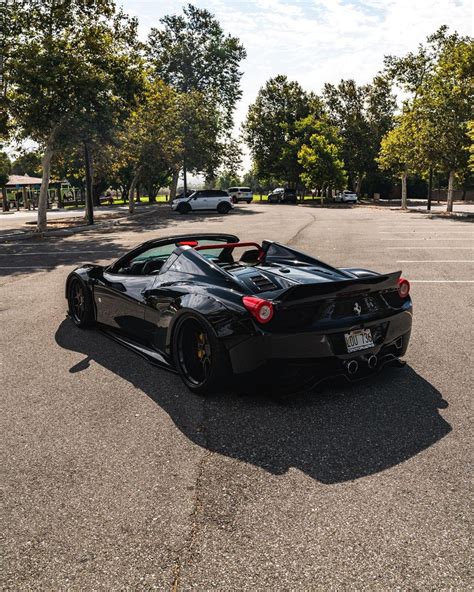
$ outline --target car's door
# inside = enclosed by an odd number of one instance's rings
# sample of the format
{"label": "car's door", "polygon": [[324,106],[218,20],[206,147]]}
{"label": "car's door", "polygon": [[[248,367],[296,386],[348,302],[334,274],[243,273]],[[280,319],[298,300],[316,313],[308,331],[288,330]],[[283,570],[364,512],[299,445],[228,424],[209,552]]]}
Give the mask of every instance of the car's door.
{"label": "car's door", "polygon": [[149,289],[153,286],[156,280],[157,274],[176,246],[174,242],[169,243],[147,246],[134,251],[105,270],[102,277],[98,279],[94,287],[94,296],[97,313],[97,321],[116,331],[119,331],[139,341],[144,342],[148,340],[148,326],[145,322],[146,297]]}
{"label": "car's door", "polygon": [[111,273],[106,270],[94,286],[94,298],[96,303],[97,321],[111,329],[143,342],[147,341],[145,318],[145,293],[153,284],[155,276],[136,276],[120,273]]}
{"label": "car's door", "polygon": [[193,210],[203,210],[208,209],[208,198],[207,194],[203,191],[199,191],[195,193],[190,202]]}

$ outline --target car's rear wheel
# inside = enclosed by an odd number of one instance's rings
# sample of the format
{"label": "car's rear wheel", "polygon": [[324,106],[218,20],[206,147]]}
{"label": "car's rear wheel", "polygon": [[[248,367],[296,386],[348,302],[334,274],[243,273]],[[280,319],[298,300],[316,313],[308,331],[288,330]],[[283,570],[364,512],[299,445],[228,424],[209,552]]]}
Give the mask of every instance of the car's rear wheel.
{"label": "car's rear wheel", "polygon": [[69,315],[75,325],[81,328],[87,328],[92,326],[95,322],[94,315],[94,310],[92,298],[89,290],[82,280],[77,277],[73,277],[70,281],[68,287],[68,309]]}
{"label": "car's rear wheel", "polygon": [[192,209],[189,203],[182,203],[178,205],[177,211],[181,214],[186,214],[190,213]]}
{"label": "car's rear wheel", "polygon": [[227,354],[218,339],[211,325],[202,317],[192,314],[186,314],[179,319],[173,333],[172,348],[175,365],[183,381],[190,390],[199,394],[209,394],[223,385],[225,376],[229,371]]}
{"label": "car's rear wheel", "polygon": [[221,214],[228,214],[231,209],[231,205],[226,202],[222,202],[218,204],[217,208],[217,212]]}

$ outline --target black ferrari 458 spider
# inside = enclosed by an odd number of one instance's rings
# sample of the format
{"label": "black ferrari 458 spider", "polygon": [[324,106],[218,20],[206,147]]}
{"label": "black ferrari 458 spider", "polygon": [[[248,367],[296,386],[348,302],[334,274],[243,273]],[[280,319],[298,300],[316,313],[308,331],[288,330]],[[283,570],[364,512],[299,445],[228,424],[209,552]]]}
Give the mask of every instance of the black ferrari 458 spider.
{"label": "black ferrari 458 spider", "polygon": [[313,257],[276,242],[265,240],[260,244],[240,241],[236,236],[224,234],[194,234],[151,240],[132,250],[109,266],[86,264],[74,270],[66,280],[66,294],[70,317],[78,327],[90,327],[96,323],[118,341],[155,363],[177,371],[186,385],[195,392],[204,393],[214,390],[233,375],[252,376],[261,368],[283,369],[291,376],[291,367],[300,369],[292,375],[310,377],[313,384],[338,375],[353,380],[373,374],[389,362],[396,362],[407,350],[412,324],[412,308],[408,280],[400,278],[400,272],[381,274],[364,269],[333,267]]}

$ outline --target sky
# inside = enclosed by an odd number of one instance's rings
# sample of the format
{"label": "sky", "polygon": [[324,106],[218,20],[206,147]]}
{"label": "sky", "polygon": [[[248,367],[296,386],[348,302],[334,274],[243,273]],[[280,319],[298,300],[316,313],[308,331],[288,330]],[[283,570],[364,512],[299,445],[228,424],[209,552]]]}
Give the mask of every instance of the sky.
{"label": "sky", "polygon": [[[243,74],[241,83],[243,94],[235,113],[236,132],[245,118],[248,107],[254,100],[259,90],[270,77],[281,73],[299,82],[305,90],[321,91],[324,82],[337,83],[341,79],[353,78],[358,83],[368,83],[383,66],[383,57],[388,54],[403,55],[412,50],[443,24],[463,35],[474,35],[472,0],[241,0],[193,0],[193,5],[210,10],[220,22],[225,32],[239,38],[247,51],[247,57],[241,66]],[[184,2],[172,0],[117,0],[128,14],[138,17],[140,25],[140,36],[145,39],[151,27],[159,27],[162,15],[180,13]],[[250,158],[246,154],[243,168],[248,168]]]}

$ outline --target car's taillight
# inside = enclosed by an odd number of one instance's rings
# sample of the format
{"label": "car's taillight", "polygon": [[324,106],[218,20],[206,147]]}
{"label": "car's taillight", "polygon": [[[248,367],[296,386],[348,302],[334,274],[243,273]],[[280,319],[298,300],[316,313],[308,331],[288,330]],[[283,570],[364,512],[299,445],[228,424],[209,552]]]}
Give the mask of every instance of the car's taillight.
{"label": "car's taillight", "polygon": [[398,291],[400,298],[404,298],[408,296],[410,291],[410,284],[407,279],[401,278],[398,281]]}
{"label": "car's taillight", "polygon": [[273,306],[271,302],[265,300],[257,297],[247,296],[242,297],[243,303],[246,308],[258,322],[263,324],[268,322],[272,319],[274,312]]}

